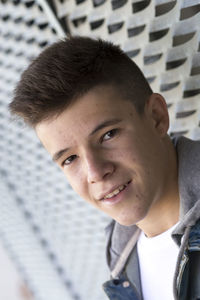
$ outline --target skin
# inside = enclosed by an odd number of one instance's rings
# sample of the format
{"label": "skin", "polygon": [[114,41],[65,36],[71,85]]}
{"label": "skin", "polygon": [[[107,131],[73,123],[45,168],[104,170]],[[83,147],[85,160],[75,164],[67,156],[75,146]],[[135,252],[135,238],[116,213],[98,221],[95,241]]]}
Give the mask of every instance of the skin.
{"label": "skin", "polygon": [[[36,127],[36,133],[46,149],[63,171],[73,189],[85,200],[114,219],[121,224],[127,226],[135,224],[143,230],[147,236],[154,236],[163,232],[172,226],[178,221],[179,213],[179,204],[177,166],[176,153],[167,132],[169,125],[169,119],[166,104],[162,96],[158,94],[152,94],[146,103],[143,114],[139,115],[131,102],[122,98],[116,88],[109,86],[103,86],[95,88],[77,100],[58,116],[41,122]],[[127,187],[116,196],[117,202],[111,205],[101,199],[116,188],[129,182]],[[105,125],[105,121],[111,121],[110,123]]]}

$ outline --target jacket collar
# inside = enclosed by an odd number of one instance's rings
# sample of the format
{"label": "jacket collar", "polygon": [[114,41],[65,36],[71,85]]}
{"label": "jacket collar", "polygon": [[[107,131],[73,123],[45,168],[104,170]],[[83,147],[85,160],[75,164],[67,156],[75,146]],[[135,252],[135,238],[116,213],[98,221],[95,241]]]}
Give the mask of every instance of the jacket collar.
{"label": "jacket collar", "polygon": [[174,142],[177,151],[178,159],[178,168],[179,170],[178,175],[180,202],[180,219],[178,225],[173,232],[173,236],[178,244],[180,245],[180,237],[184,234],[186,227],[192,227],[200,217],[200,141],[193,141],[184,137],[174,140]]}

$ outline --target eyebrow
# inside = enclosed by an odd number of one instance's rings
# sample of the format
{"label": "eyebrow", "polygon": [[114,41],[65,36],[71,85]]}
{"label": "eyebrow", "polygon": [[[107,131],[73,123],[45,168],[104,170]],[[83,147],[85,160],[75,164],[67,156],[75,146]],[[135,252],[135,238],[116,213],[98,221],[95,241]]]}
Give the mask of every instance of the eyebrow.
{"label": "eyebrow", "polygon": [[[91,136],[95,134],[95,133],[102,129],[106,127],[120,123],[123,120],[119,119],[114,118],[116,119],[111,119],[104,121],[95,127],[94,130],[88,135]],[[66,148],[62,149],[57,152],[53,155],[52,160],[55,162],[61,157],[68,151],[69,151],[70,148]]]}
{"label": "eyebrow", "polygon": [[95,127],[95,129],[88,135],[91,136],[95,134],[95,133],[104,128],[109,126],[114,125],[122,121],[121,119],[115,119],[117,118],[113,119],[107,120],[101,123]]}
{"label": "eyebrow", "polygon": [[52,159],[55,163],[58,159],[59,161],[59,158],[63,156],[63,154],[64,154],[71,148],[67,148],[60,150],[53,155]]}

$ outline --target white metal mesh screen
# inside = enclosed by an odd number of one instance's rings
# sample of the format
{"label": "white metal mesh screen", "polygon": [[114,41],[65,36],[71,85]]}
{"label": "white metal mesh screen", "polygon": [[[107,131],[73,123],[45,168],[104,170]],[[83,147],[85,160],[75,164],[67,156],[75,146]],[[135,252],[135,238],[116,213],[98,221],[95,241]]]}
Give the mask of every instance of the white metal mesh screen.
{"label": "white metal mesh screen", "polygon": [[0,222],[0,235],[18,267],[34,293],[36,299],[60,300],[69,299],[103,299],[101,283],[108,278],[106,271],[104,243],[104,227],[107,222],[106,218],[92,208],[88,206],[74,194],[62,175],[38,141],[34,133],[23,126],[21,122],[10,122],[7,106],[11,99],[14,86],[19,78],[20,74],[30,61],[34,57],[42,50],[44,46],[51,43],[57,39],[57,35],[50,25],[44,12],[34,1],[8,1],[1,4],[0,11],[0,126],[0,151],[1,155],[0,172],[0,191],[1,199]]}
{"label": "white metal mesh screen", "polygon": [[[11,99],[13,89],[22,71],[28,64],[45,46],[50,44],[63,35],[63,28],[68,27],[71,33],[101,37],[119,43],[124,51],[138,63],[156,92],[161,92],[165,97],[169,107],[171,122],[170,133],[175,134],[184,134],[195,139],[200,139],[200,90],[199,86],[200,80],[200,1],[141,0],[133,1],[117,0],[113,1],[97,0],[61,0],[45,1],[22,0],[0,1],[0,153],[1,157],[0,168],[0,193],[1,197],[0,224],[0,237],[38,300],[90,299],[101,300],[105,298],[100,285],[109,277],[105,261],[105,245],[104,228],[110,219],[89,206],[72,191],[61,172],[54,164],[35,136],[34,132],[24,127],[22,122],[10,122],[7,106]],[[50,9],[55,7],[55,18]]]}
{"label": "white metal mesh screen", "polygon": [[104,38],[120,45],[125,52],[139,65],[148,79],[154,91],[161,92],[164,96],[169,107],[171,122],[170,132],[173,134],[181,134],[196,139],[200,139],[200,134],[199,123],[200,119],[199,112],[200,103],[199,99],[200,65],[200,0],[134,0],[130,1],[126,0],[114,0],[110,1],[102,0],[85,1],[81,0],[62,0],[64,1],[54,0],[58,18],[65,18],[72,34],[86,35]]}

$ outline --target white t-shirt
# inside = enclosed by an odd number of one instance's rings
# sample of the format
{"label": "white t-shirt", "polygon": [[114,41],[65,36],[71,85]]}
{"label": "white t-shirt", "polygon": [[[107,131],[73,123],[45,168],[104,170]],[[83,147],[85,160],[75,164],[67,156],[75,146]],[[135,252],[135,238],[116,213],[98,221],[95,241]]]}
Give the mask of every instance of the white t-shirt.
{"label": "white t-shirt", "polygon": [[143,296],[144,300],[173,300],[173,280],[179,248],[172,239],[171,234],[177,224],[165,232],[157,236],[151,238],[147,238],[143,232],[140,235],[137,245],[139,260],[140,271]]}

